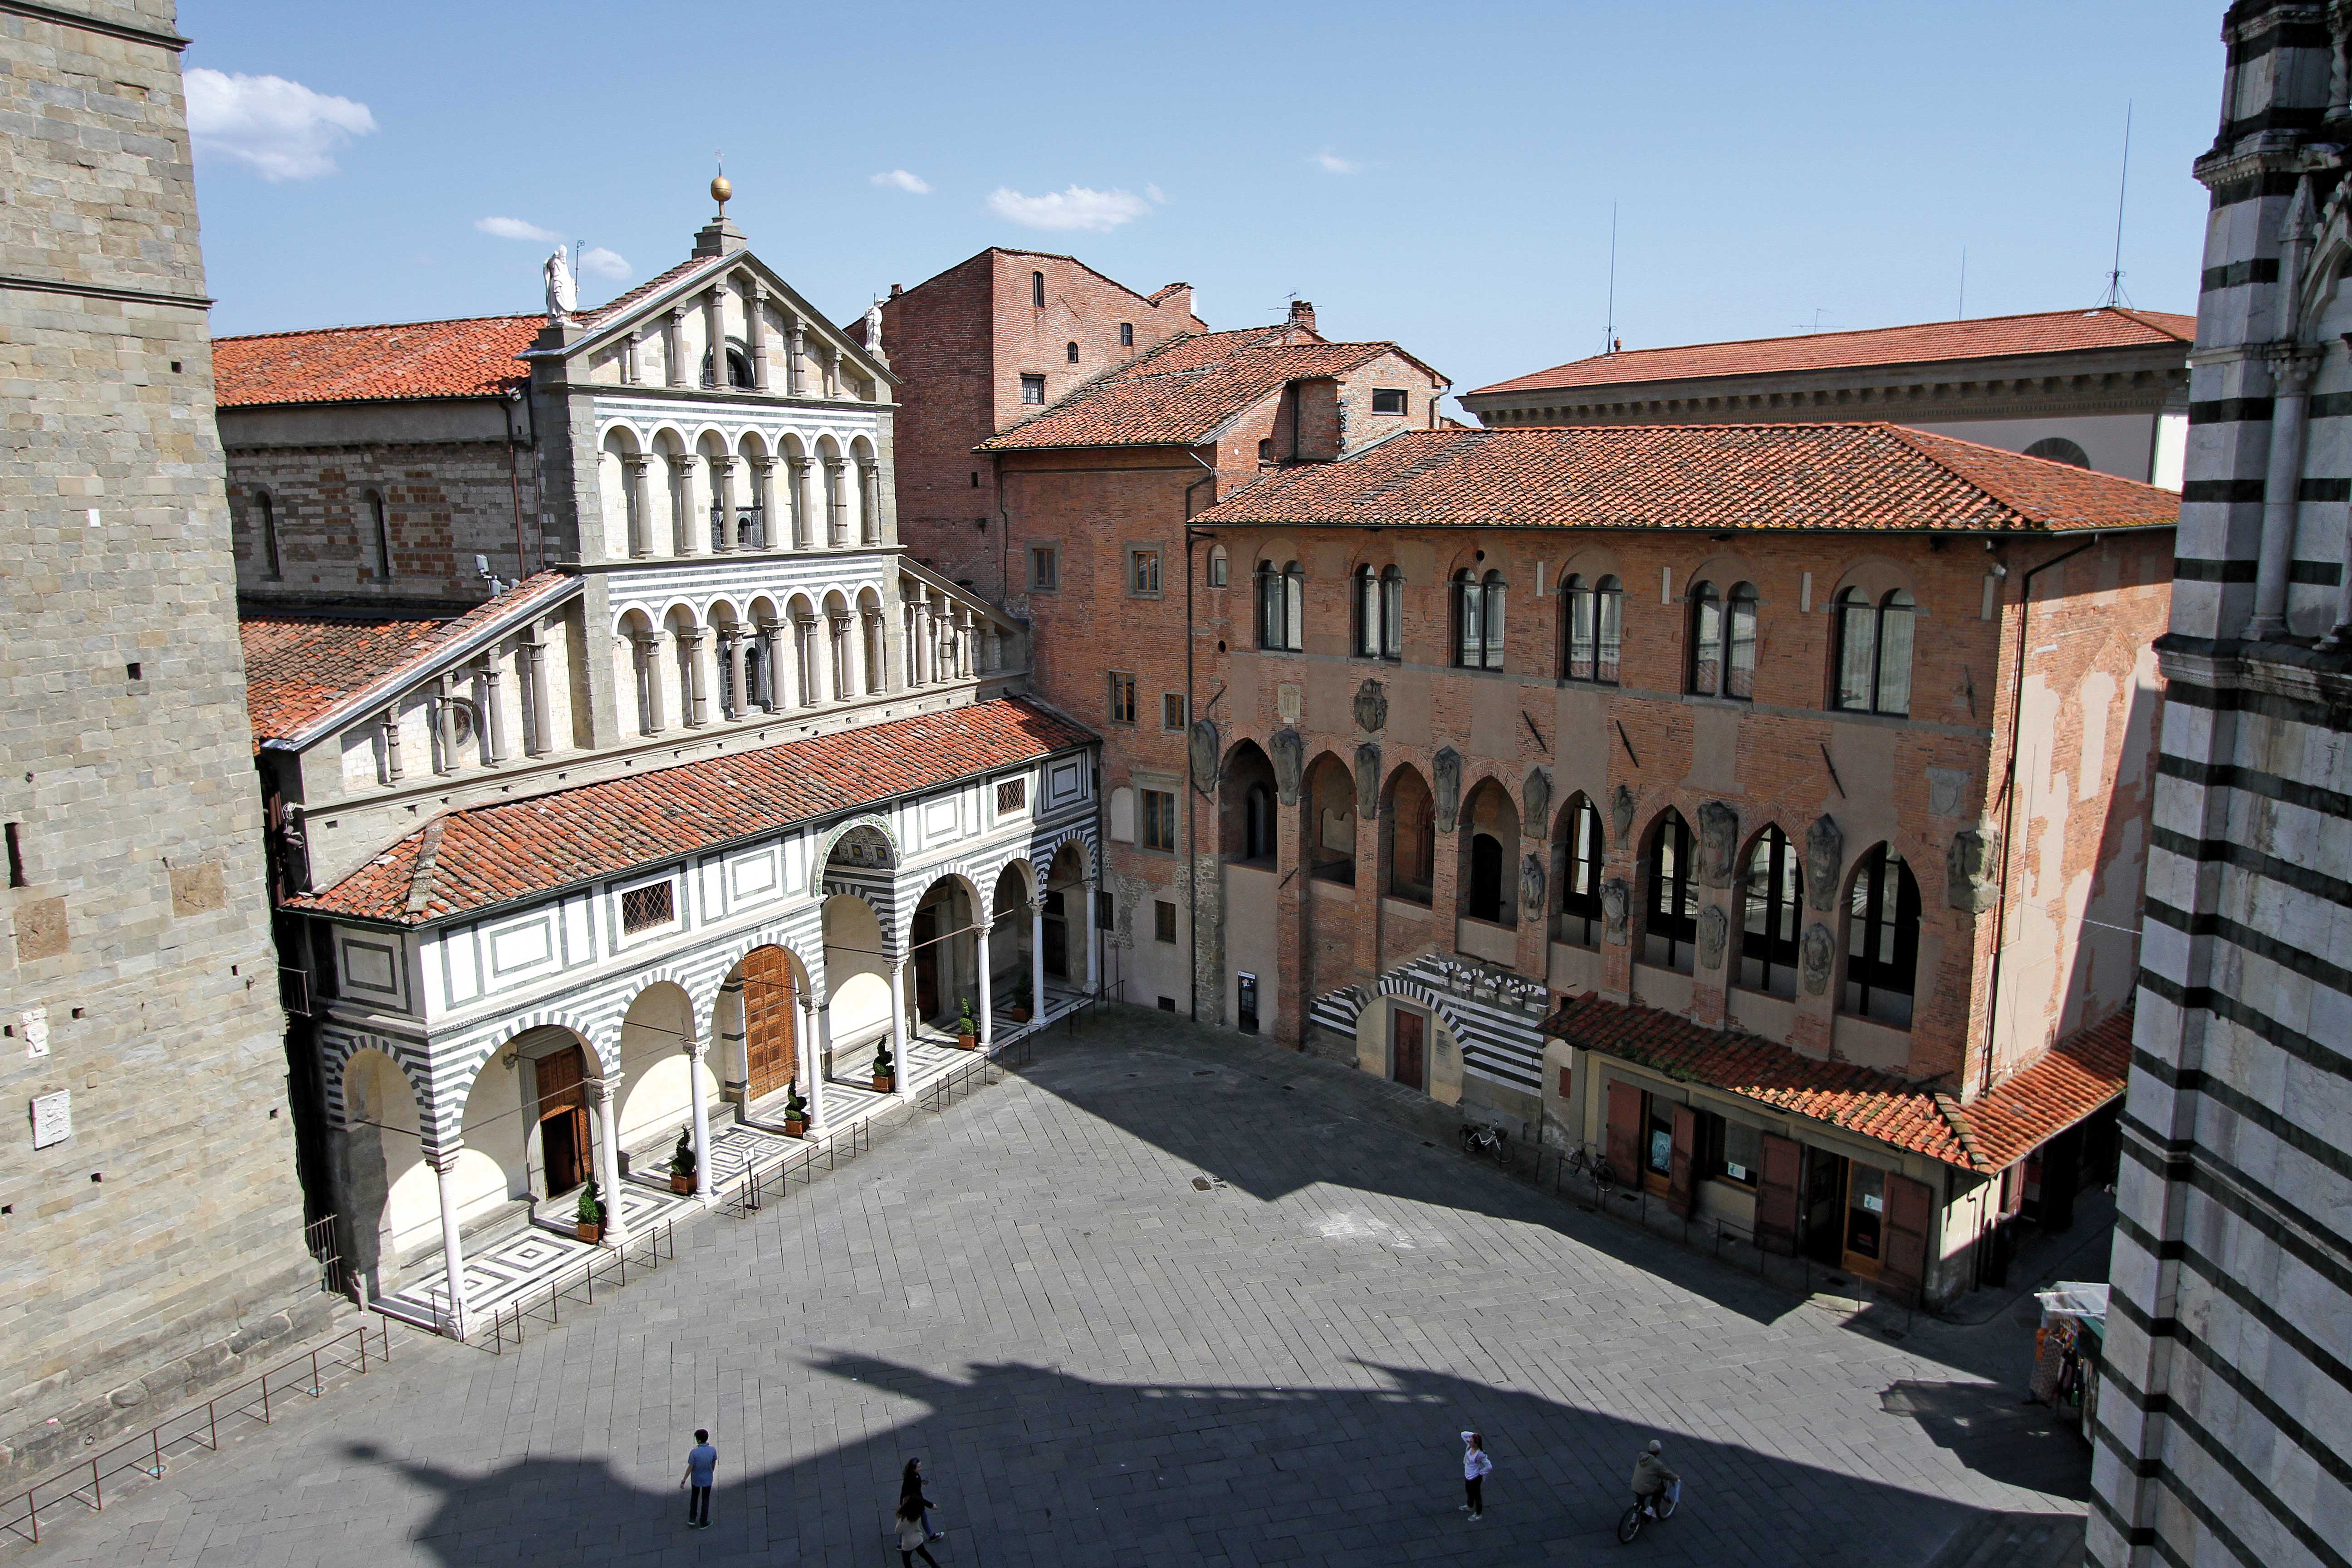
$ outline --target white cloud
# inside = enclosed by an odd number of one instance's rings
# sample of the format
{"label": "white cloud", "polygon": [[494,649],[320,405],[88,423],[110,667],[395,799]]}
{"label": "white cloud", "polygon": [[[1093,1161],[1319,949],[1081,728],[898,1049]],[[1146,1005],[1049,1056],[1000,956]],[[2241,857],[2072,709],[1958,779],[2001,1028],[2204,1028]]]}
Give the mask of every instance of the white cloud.
{"label": "white cloud", "polygon": [[579,270],[583,276],[601,278],[616,280],[625,279],[633,276],[633,268],[623,257],[604,247],[590,247],[582,254]]}
{"label": "white cloud", "polygon": [[1360,172],[1362,166],[1360,163],[1347,159],[1327,150],[1311,156],[1308,161],[1332,174],[1348,174]]}
{"label": "white cloud", "polygon": [[870,183],[877,186],[893,188],[918,195],[931,195],[931,184],[904,168],[873,174],[870,177]]}
{"label": "white cloud", "polygon": [[559,243],[561,237],[555,233],[519,218],[492,216],[478,219],[474,226],[478,231],[496,237],[551,244]]}
{"label": "white cloud", "polygon": [[1064,191],[1034,196],[1024,195],[1008,187],[1000,187],[988,197],[988,205],[999,216],[1028,227],[1050,230],[1089,230],[1105,233],[1150,212],[1149,203],[1125,189],[1097,191],[1074,184]]}
{"label": "white cloud", "polygon": [[378,127],[366,105],[347,99],[321,94],[275,75],[226,74],[203,67],[187,70],[184,82],[188,121],[196,153],[246,164],[271,183],[318,177],[338,170],[332,154],[354,136],[373,133]]}
{"label": "white cloud", "polygon": [[1147,184],[1145,193],[1149,199],[1156,205],[1167,205],[1170,199],[1157,184]]}

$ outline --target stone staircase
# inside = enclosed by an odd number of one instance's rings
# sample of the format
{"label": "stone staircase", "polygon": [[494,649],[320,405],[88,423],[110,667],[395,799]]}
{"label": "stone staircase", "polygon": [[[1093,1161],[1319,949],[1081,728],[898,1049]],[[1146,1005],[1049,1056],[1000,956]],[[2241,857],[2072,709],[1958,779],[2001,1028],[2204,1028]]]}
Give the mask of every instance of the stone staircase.
{"label": "stone staircase", "polygon": [[1979,1513],[1963,1525],[1930,1562],[1927,1568],[2080,1568],[2085,1557],[2086,1519],[2079,1514]]}

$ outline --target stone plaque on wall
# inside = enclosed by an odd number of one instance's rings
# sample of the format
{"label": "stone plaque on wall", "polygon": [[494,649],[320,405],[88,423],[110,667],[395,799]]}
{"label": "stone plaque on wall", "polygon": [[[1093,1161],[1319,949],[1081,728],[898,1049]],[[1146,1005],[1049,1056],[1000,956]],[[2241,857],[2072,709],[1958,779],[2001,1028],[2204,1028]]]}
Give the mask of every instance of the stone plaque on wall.
{"label": "stone plaque on wall", "polygon": [[1284,682],[1277,685],[1277,714],[1285,725],[1297,725],[1302,721],[1303,709],[1303,688],[1296,683]]}
{"label": "stone plaque on wall", "polygon": [[1929,811],[1937,816],[1957,816],[1962,813],[1969,775],[1966,770],[1929,767],[1925,770],[1928,791]]}
{"label": "stone plaque on wall", "polygon": [[69,1090],[61,1090],[33,1098],[31,1107],[34,1149],[38,1150],[64,1142],[72,1135]]}

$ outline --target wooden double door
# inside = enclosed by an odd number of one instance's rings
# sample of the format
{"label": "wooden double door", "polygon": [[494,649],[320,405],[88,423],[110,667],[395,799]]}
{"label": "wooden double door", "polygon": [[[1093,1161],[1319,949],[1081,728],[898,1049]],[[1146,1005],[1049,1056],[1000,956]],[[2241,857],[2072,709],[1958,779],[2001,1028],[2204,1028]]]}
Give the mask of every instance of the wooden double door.
{"label": "wooden double door", "polygon": [[788,955],[779,947],[761,947],[747,954],[741,964],[749,1098],[754,1101],[787,1088],[796,1079],[799,994]]}
{"label": "wooden double door", "polygon": [[581,1047],[572,1045],[535,1059],[538,1128],[548,1197],[552,1198],[581,1185],[592,1174],[593,1155],[585,1096],[585,1059]]}

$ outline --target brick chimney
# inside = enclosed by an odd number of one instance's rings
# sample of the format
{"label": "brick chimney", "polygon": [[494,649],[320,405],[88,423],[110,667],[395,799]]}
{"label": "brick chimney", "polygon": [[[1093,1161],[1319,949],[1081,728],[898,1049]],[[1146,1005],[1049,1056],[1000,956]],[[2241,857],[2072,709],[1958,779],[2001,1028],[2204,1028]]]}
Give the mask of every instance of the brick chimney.
{"label": "brick chimney", "polygon": [[1294,300],[1289,306],[1288,325],[1301,329],[1309,333],[1317,333],[1317,321],[1315,308],[1310,300]]}

